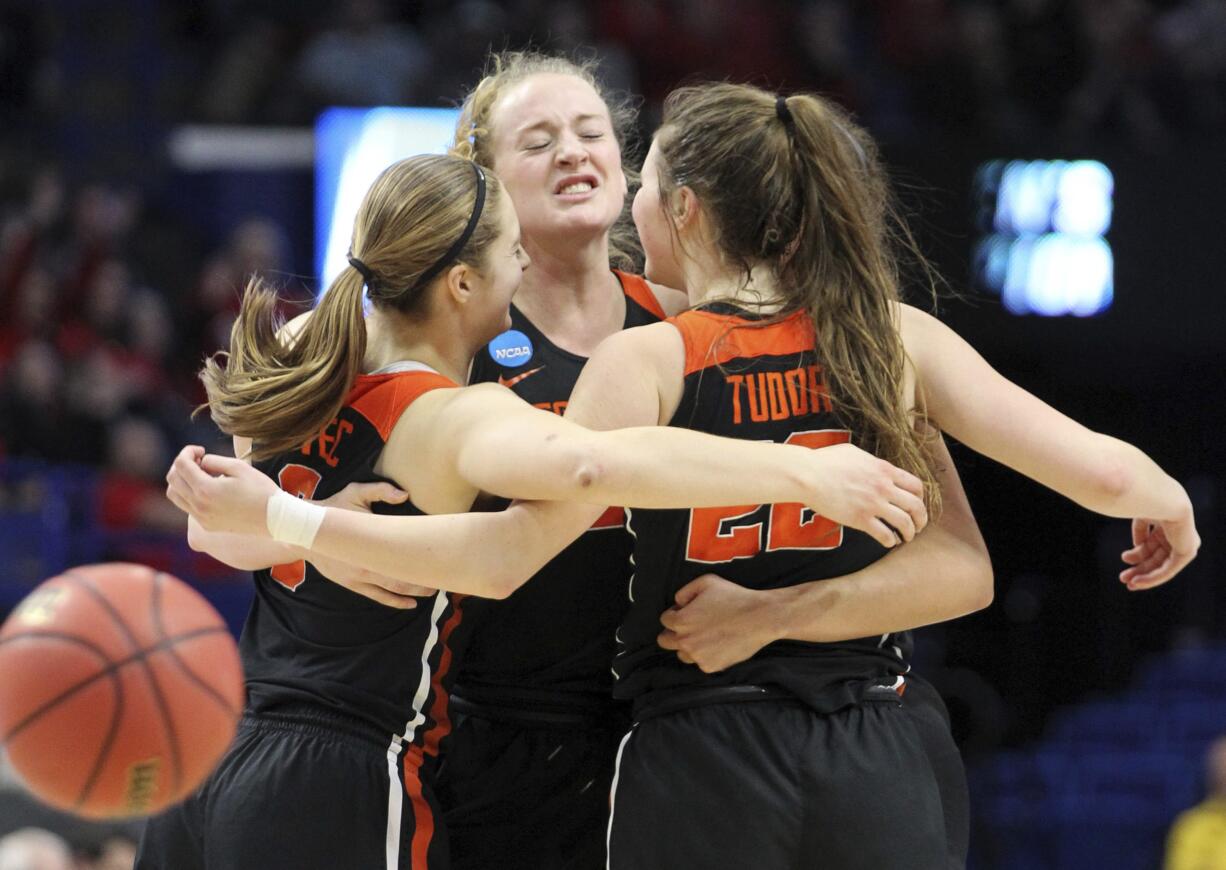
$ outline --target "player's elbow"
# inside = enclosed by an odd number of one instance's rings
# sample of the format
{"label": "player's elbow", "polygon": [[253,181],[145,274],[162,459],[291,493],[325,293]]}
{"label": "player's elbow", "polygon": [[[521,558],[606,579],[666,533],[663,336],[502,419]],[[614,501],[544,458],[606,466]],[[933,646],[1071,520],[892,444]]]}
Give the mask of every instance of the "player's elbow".
{"label": "player's elbow", "polygon": [[987,608],[994,602],[994,573],[990,559],[985,551],[976,560],[971,569],[970,580],[967,586],[968,591],[967,602],[967,613],[973,613]]}
{"label": "player's elbow", "polygon": [[560,495],[563,500],[583,501],[593,499],[606,482],[607,474],[606,467],[600,458],[599,451],[594,445],[586,443],[562,443],[553,444],[554,455],[553,466],[558,469],[564,492]]}
{"label": "player's elbow", "polygon": [[598,491],[605,482],[605,474],[603,466],[591,455],[582,457],[577,461],[573,471],[572,478],[575,492],[579,495],[589,494]]}
{"label": "player's elbow", "polygon": [[187,542],[190,549],[195,552],[202,553],[207,552],[206,545],[207,533],[193,520],[188,522],[187,533]]}
{"label": "player's elbow", "polygon": [[985,547],[981,542],[977,545],[966,542],[958,558],[951,563],[951,570],[956,571],[958,593],[955,608],[958,612],[957,616],[963,616],[988,608],[994,601],[994,574],[990,558]]}
{"label": "player's elbow", "polygon": [[1125,456],[1121,455],[1118,442],[1113,439],[1108,439],[1104,449],[1098,452],[1094,460],[1085,466],[1086,484],[1089,495],[1084,502],[1085,506],[1098,511],[1112,513],[1113,506],[1125,499],[1134,487],[1135,479],[1132,467]]}
{"label": "player's elbow", "polygon": [[497,570],[481,578],[482,597],[498,600],[503,600],[509,597],[523,584],[525,578],[513,574],[504,570]]}
{"label": "player's elbow", "polygon": [[462,574],[455,574],[452,578],[457,584],[455,591],[473,595],[477,597],[496,600],[506,599],[525,583],[530,575],[526,575],[517,569],[512,560],[496,553],[497,548],[492,548],[485,558],[475,559],[466,566]]}

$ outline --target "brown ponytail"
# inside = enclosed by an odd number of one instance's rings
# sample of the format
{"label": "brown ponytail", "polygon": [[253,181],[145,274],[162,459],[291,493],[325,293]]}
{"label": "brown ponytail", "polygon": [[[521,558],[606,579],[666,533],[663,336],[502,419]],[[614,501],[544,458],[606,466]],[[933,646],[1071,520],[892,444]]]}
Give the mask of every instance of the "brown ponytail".
{"label": "brown ponytail", "polygon": [[[277,295],[257,278],[250,281],[231,335],[230,350],[207,360],[201,373],[212,417],[223,432],[253,439],[252,458],[260,459],[299,447],[336,417],[361,370],[367,347],[363,302],[413,318],[426,317],[428,282],[419,282],[461,236],[473,214],[479,182],[470,161],[442,155],[424,155],[400,161],[383,172],[368,191],[357,213],[351,247],[352,255],[366,270],[368,278],[350,264],[335,279],[303,328],[293,337],[278,336]],[[455,258],[481,271],[487,250],[497,236],[501,186],[493,174],[484,173],[485,202],[474,230]]]}
{"label": "brown ponytail", "polygon": [[812,95],[797,95],[782,100],[753,86],[714,84],[679,89],[668,95],[656,144],[659,152],[662,196],[682,185],[692,188],[713,222],[718,248],[748,279],[755,268],[773,269],[785,302],[780,317],[802,309],[809,313],[816,331],[816,347],[834,404],[862,447],[924,479],[929,507],[935,512],[941,504],[933,457],[904,403],[906,356],[896,320],[900,278],[896,251],[900,244],[923,262],[892,205],[888,184],[872,139],[833,103]]}

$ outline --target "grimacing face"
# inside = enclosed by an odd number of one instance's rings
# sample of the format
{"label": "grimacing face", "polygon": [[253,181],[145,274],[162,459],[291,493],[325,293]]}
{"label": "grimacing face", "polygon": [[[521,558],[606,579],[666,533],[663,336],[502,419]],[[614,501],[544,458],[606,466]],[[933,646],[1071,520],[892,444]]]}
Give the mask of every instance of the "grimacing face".
{"label": "grimacing face", "polygon": [[494,168],[513,201],[526,239],[533,246],[567,245],[606,234],[620,215],[628,188],[608,107],[591,85],[574,75],[550,73],[533,75],[512,86],[493,108],[490,119]]}

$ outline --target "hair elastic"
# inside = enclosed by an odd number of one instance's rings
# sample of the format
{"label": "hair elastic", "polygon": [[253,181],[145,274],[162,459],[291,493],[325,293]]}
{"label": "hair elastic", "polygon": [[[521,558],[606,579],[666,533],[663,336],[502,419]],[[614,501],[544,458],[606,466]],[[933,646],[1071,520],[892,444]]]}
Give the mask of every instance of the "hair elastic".
{"label": "hair elastic", "polygon": [[347,257],[349,265],[360,273],[367,287],[371,287],[374,282],[373,272],[363,261],[351,255]]}
{"label": "hair elastic", "polygon": [[794,118],[787,104],[787,98],[781,95],[776,98],[775,108],[777,116],[787,129],[790,131],[794,128]]}
{"label": "hair elastic", "polygon": [[474,206],[468,222],[462,234],[439,260],[422,274],[410,289],[416,289],[426,285],[438,275],[443,269],[457,258],[472,235],[476,228],[482,213],[485,201],[486,191],[486,180],[483,171],[476,163],[471,163],[476,177],[476,194]]}

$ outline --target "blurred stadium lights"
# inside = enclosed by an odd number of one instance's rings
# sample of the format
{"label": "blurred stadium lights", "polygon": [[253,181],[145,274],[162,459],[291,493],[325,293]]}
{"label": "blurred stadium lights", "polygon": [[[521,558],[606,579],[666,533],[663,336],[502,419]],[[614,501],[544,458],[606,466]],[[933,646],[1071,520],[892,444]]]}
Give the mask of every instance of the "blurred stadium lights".
{"label": "blurred stadium lights", "polygon": [[982,165],[976,174],[974,191],[979,210],[977,224],[983,234],[973,250],[973,276],[983,288],[1000,296],[1007,310],[1015,314],[1091,316],[1106,310],[1112,304],[1114,288],[1114,256],[1104,236],[1112,224],[1114,181],[1111,171],[1099,161],[1032,160],[995,161]]}
{"label": "blurred stadium lights", "polygon": [[175,129],[169,136],[167,142],[171,163],[183,172],[203,172],[221,170],[272,170],[309,168],[314,160],[314,137],[311,130],[251,127],[188,125]]}
{"label": "blurred stadium lights", "polygon": [[459,114],[457,109],[383,107],[370,109],[334,108],[319,114],[315,129],[315,229],[316,233],[315,262],[321,295],[345,265],[355,217],[362,198],[380,172],[396,160],[423,153],[444,153],[452,141]]}

